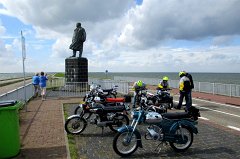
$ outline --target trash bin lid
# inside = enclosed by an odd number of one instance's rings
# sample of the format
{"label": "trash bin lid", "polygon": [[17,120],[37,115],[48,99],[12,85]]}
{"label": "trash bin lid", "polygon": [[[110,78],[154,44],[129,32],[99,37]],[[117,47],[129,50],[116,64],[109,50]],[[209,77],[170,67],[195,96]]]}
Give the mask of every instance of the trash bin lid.
{"label": "trash bin lid", "polygon": [[13,106],[18,102],[14,100],[9,100],[7,101],[0,101],[0,107],[4,107]]}

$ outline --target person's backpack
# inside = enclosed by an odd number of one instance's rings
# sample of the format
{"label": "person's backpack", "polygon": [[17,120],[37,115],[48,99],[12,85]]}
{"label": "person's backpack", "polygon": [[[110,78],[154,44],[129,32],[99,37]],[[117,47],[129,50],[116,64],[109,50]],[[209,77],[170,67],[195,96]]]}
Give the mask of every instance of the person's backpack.
{"label": "person's backpack", "polygon": [[194,89],[194,84],[191,74],[187,73],[186,76],[189,78],[191,86],[191,87],[189,88]]}
{"label": "person's backpack", "polygon": [[189,92],[191,89],[191,85],[190,81],[184,81],[184,86],[183,90],[187,92]]}

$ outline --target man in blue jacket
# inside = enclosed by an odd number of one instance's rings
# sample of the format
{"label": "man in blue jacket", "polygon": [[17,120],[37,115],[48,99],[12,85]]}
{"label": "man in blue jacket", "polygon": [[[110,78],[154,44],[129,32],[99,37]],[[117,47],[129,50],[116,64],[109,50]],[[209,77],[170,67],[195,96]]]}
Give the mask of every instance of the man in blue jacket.
{"label": "man in blue jacket", "polygon": [[34,87],[34,93],[33,97],[37,97],[38,96],[39,88],[40,90],[39,84],[40,80],[39,77],[39,73],[36,73],[32,78],[32,83]]}

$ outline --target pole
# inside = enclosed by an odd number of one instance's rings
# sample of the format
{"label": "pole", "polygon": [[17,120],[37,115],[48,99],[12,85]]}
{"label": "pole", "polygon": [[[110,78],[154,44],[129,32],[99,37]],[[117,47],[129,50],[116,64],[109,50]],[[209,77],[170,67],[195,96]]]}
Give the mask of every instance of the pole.
{"label": "pole", "polygon": [[27,107],[26,102],[27,101],[26,98],[26,86],[25,71],[25,64],[24,64],[26,57],[25,41],[25,39],[21,30],[21,35],[22,49],[22,54],[23,68],[24,83],[24,97],[25,107],[25,111],[27,111]]}

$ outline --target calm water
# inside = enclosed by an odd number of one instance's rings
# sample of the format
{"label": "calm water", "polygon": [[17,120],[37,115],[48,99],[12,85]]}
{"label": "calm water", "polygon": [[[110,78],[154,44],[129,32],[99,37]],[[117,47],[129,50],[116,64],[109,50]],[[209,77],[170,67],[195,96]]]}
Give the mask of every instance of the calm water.
{"label": "calm water", "polygon": [[[203,82],[220,83],[236,84],[240,84],[240,73],[191,73],[192,76],[195,81]],[[115,76],[125,76],[136,77],[155,78],[162,78],[163,76],[167,76],[172,80],[177,80],[179,79],[177,71],[176,73],[170,72],[154,72],[136,73],[137,72],[129,73],[124,72],[120,73],[113,73],[109,72],[107,75],[108,78],[112,78]],[[103,72],[90,72],[88,77],[105,78],[106,78],[106,74]]]}
{"label": "calm water", "polygon": [[[0,73],[0,80],[8,79],[17,78],[23,77],[23,73]],[[32,76],[35,74],[33,73],[25,73],[26,78],[28,76]]]}
{"label": "calm water", "polygon": [[[89,72],[89,77],[100,78],[109,78],[113,79],[114,76],[127,76],[134,77],[157,78],[162,78],[163,76],[167,76],[171,79],[174,80],[178,80],[178,73],[168,72],[145,72],[141,73],[131,72],[120,72],[116,73],[110,72],[106,75],[105,72]],[[191,73],[195,81],[203,82],[220,83],[236,84],[240,84],[240,73]],[[21,73],[0,73],[0,80],[5,79],[16,78],[23,77],[23,74]],[[26,76],[30,76],[34,75],[34,73],[26,73]]]}

